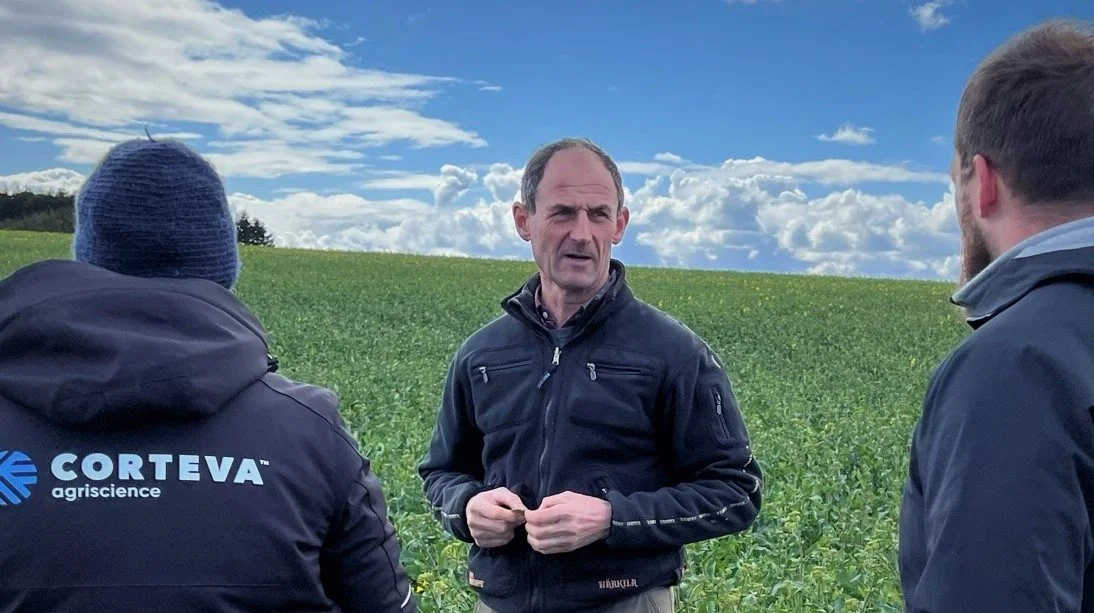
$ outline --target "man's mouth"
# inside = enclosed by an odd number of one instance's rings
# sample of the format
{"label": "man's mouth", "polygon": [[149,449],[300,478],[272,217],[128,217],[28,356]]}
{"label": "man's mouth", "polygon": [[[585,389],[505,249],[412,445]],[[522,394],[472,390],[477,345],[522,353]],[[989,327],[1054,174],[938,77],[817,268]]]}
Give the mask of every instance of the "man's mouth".
{"label": "man's mouth", "polygon": [[588,261],[592,260],[592,256],[584,254],[566,254],[563,256],[567,259],[574,261]]}

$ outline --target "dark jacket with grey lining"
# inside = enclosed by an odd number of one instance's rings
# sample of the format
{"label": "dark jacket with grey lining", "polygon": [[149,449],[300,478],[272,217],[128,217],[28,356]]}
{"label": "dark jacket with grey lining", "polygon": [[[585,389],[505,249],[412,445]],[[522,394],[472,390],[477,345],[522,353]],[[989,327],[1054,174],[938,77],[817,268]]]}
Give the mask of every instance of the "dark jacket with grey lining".
{"label": "dark jacket with grey lining", "polygon": [[952,297],[955,303],[966,308],[972,332],[931,375],[922,412],[912,440],[910,467],[900,519],[900,576],[908,613],[955,613],[968,611],[1094,613],[1094,324],[1094,217],[1037,234],[1005,253]]}
{"label": "dark jacket with grey lining", "polygon": [[[484,602],[501,613],[573,611],[608,603],[657,587],[678,584],[685,566],[683,544],[745,531],[753,522],[761,505],[761,475],[726,372],[707,344],[682,324],[634,297],[626,282],[623,264],[611,261],[618,279],[577,324],[573,334],[559,346],[536,312],[534,297],[539,275],[501,303],[506,312],[462,343],[448,370],[437,424],[427,455],[420,466],[426,494],[445,530],[471,545],[468,580]],[[472,495],[501,486],[511,489],[533,510],[544,497],[567,491],[606,498],[613,508],[609,536],[575,552],[543,556],[529,547],[523,527],[509,544],[487,550],[473,545],[464,510]]]}

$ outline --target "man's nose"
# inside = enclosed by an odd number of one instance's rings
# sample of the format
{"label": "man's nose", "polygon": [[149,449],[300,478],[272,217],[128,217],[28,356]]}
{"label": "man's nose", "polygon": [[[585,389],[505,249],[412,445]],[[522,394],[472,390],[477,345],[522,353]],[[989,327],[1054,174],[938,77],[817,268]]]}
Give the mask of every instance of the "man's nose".
{"label": "man's nose", "polygon": [[576,213],[574,222],[569,233],[572,240],[580,242],[586,242],[590,241],[592,236],[591,229],[591,222],[587,213],[583,211]]}

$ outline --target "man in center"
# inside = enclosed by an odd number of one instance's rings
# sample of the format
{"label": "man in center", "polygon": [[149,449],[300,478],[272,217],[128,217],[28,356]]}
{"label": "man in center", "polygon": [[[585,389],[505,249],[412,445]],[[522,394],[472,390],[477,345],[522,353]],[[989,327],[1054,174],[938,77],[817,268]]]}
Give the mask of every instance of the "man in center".
{"label": "man in center", "polygon": [[580,611],[673,612],[675,591],[686,567],[684,545],[745,531],[754,521],[761,507],[761,474],[724,365],[704,340],[673,318],[633,296],[623,263],[611,257],[611,247],[621,241],[629,218],[619,168],[601,148],[586,139],[561,139],[535,151],[524,168],[520,201],[512,207],[517,232],[531,245],[538,272],[501,303],[504,313],[471,335],[459,348],[450,365],[430,447],[419,467],[427,498],[444,529],[471,546],[466,580],[480,597],[475,611],[504,613]]}

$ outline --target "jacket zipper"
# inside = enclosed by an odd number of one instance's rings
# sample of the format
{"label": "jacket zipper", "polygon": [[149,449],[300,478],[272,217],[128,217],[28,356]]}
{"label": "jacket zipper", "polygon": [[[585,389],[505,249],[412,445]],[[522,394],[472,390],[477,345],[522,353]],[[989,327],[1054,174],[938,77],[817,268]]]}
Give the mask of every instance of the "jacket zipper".
{"label": "jacket zipper", "polygon": [[723,401],[719,391],[716,387],[712,390],[715,400],[715,404],[716,412],[718,417],[719,427],[722,431],[725,437],[729,439],[730,435],[723,416]]}
{"label": "jacket zipper", "polygon": [[[547,471],[546,473],[547,453],[550,448],[550,414],[551,410],[555,405],[555,394],[548,392],[547,399],[547,407],[544,411],[544,447],[543,452],[539,454],[539,497],[543,499],[544,491],[544,483],[546,480]],[[540,389],[543,385],[558,366],[558,359],[562,351],[559,347],[555,347],[555,358],[551,360],[550,366],[539,381]]]}
{"label": "jacket zipper", "polygon": [[489,382],[489,371],[493,371],[495,372],[515,368],[529,364],[529,359],[516,362],[489,366],[484,365],[480,366],[476,369],[481,375],[483,382],[485,383]]}
{"label": "jacket zipper", "polygon": [[[537,493],[537,498],[540,503],[544,497],[546,477],[546,463],[549,456],[551,424],[550,418],[554,404],[554,387],[548,391],[547,403],[544,412],[543,431],[543,448],[539,460],[538,470],[539,474]],[[533,583],[532,598],[533,610],[538,611],[543,610],[542,591],[542,585],[545,580],[543,568],[538,558],[534,558],[537,562],[537,572],[539,580]],[[555,346],[552,362],[537,384],[537,389],[541,389],[559,365],[561,347]]]}
{"label": "jacket zipper", "polygon": [[[554,402],[553,388],[548,394],[548,400],[544,414],[544,438],[543,447],[539,462],[539,497],[542,497],[544,493],[544,485],[546,472],[545,468],[550,445],[550,418]],[[539,383],[540,388],[553,373],[559,364],[561,348],[556,346],[554,349],[553,359],[549,368],[544,374]]]}
{"label": "jacket zipper", "polygon": [[608,485],[607,479],[604,477],[598,477],[595,482],[600,494],[606,499],[610,491]]}
{"label": "jacket zipper", "polygon": [[[553,407],[553,396],[549,396],[544,414],[544,448],[540,458],[539,469],[540,477],[538,491],[539,497],[542,498],[543,488],[544,463],[547,456],[549,441],[550,412]],[[550,338],[536,314],[521,306],[519,309],[510,309],[508,299],[505,308],[511,315],[528,323],[540,337],[546,339]],[[535,570],[539,576],[539,581],[532,581],[531,599],[532,611],[542,611],[544,607],[543,602],[541,585],[544,581],[544,573],[541,559],[537,556],[533,556]],[[560,346],[555,346],[551,367],[543,374],[537,384],[537,389],[541,389],[558,365],[561,350]],[[596,316],[583,322],[571,338],[571,342],[582,336],[590,325],[606,317],[603,306]],[[616,303],[616,296],[614,292],[606,298],[606,304]]]}
{"label": "jacket zipper", "polygon": [[608,372],[606,373],[633,374],[643,374],[644,371],[638,368],[602,364],[598,365],[592,362],[589,362],[585,365],[589,372],[590,379],[596,381],[598,374],[598,368],[601,373]]}

